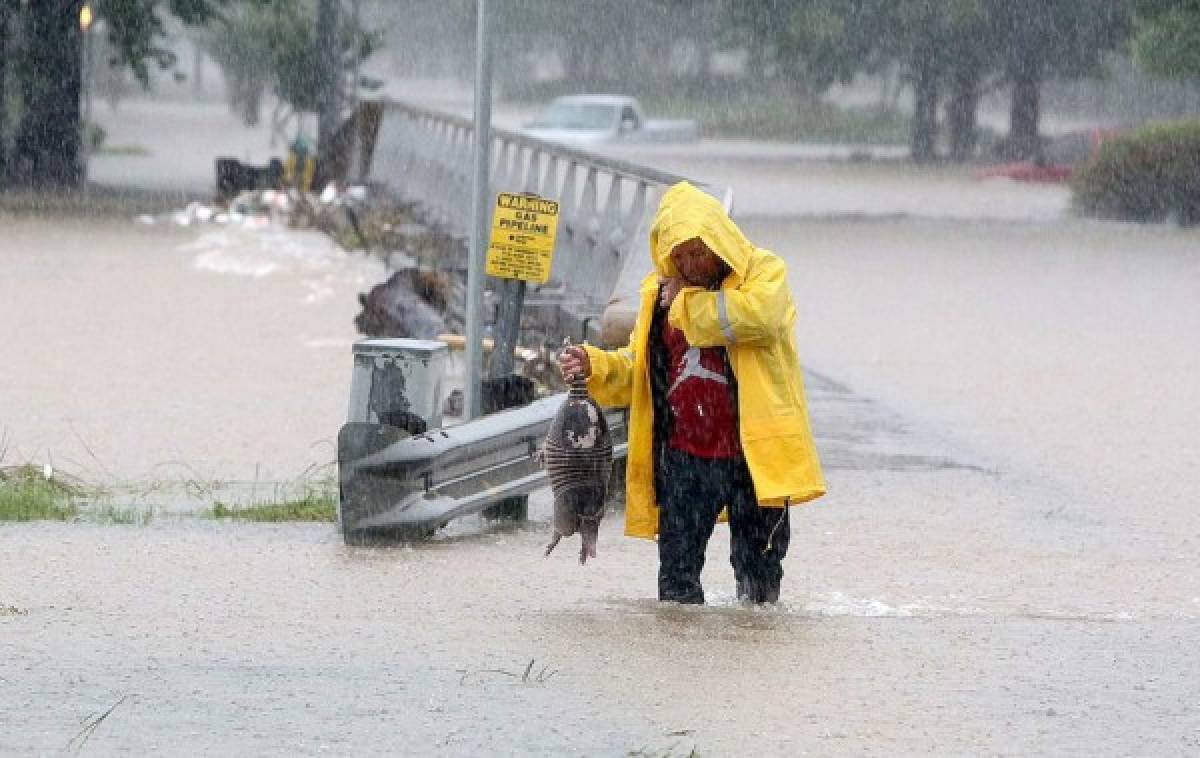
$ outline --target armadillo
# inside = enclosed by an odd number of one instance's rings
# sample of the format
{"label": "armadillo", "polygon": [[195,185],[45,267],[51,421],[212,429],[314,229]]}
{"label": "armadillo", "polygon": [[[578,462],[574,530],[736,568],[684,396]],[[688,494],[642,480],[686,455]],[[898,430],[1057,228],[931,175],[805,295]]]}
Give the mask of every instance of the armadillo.
{"label": "armadillo", "polygon": [[549,477],[554,498],[553,536],[545,551],[547,557],[562,538],[579,532],[582,540],[580,563],[585,563],[588,557],[595,557],[599,523],[604,513],[612,464],[612,443],[606,419],[599,407],[587,394],[585,378],[576,377],[571,380],[568,396],[558,410],[551,424],[542,449],[543,465]]}

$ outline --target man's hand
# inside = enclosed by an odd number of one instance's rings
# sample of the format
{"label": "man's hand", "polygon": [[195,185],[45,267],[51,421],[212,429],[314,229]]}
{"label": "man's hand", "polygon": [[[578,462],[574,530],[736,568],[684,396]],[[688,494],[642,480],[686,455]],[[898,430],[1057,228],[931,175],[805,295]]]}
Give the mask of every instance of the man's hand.
{"label": "man's hand", "polygon": [[688,284],[680,277],[669,277],[660,280],[661,289],[659,303],[662,308],[666,309],[670,308],[675,298],[679,293]]}
{"label": "man's hand", "polygon": [[579,346],[567,346],[560,354],[558,358],[559,367],[563,377],[568,382],[577,377],[585,379],[591,375],[592,369],[589,357],[586,350]]}

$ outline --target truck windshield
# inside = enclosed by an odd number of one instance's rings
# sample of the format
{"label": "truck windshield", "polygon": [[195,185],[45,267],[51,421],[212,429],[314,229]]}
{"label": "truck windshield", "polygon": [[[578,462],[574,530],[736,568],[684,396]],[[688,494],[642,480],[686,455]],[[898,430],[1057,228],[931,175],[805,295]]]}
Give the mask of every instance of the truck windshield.
{"label": "truck windshield", "polygon": [[598,104],[557,102],[551,104],[532,125],[537,128],[583,129],[597,130],[612,127],[615,110],[614,106]]}

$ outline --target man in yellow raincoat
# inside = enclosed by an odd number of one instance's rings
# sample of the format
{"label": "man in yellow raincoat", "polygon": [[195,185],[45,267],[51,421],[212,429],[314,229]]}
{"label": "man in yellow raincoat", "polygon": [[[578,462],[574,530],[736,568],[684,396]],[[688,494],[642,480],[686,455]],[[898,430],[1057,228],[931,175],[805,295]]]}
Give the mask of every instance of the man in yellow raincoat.
{"label": "man in yellow raincoat", "polygon": [[723,508],[731,525],[731,558],[740,599],[761,603],[777,601],[790,534],[788,507],[823,495],[825,486],[807,414],[802,377],[794,342],[795,311],[782,259],[750,243],[715,199],[684,181],[665,192],[651,227],[650,245],[655,271],[641,283],[639,312],[627,347],[608,352],[591,346],[568,348],[559,359],[564,375],[587,375],[589,392],[603,406],[630,408],[627,471],[626,535],[659,540],[659,600],[686,603],[704,603],[700,578],[707,542]]}

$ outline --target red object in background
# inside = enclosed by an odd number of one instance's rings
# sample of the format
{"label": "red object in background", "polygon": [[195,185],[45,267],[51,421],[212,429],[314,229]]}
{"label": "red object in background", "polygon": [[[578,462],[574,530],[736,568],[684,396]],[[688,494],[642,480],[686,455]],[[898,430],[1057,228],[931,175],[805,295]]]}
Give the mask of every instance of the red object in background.
{"label": "red object in background", "polygon": [[1019,181],[1047,183],[1060,183],[1069,179],[1075,166],[1095,156],[1104,142],[1117,134],[1118,130],[1096,128],[1067,134],[1050,139],[1044,148],[1044,162],[1024,161],[993,165],[976,172],[976,178],[1004,177]]}

